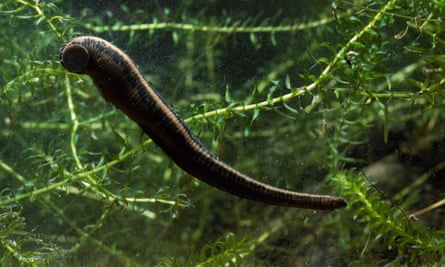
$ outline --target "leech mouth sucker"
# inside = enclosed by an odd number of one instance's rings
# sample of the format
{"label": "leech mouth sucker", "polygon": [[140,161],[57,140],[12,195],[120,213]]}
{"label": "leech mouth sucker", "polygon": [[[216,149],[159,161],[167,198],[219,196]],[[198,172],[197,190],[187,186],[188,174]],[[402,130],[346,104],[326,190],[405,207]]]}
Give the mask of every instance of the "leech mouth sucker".
{"label": "leech mouth sucker", "polygon": [[262,183],[247,176],[224,163],[203,146],[199,140],[194,136],[184,122],[162,98],[145,80],[131,59],[121,50],[107,41],[97,37],[84,36],[74,38],[63,45],[60,54],[60,60],[65,69],[71,72],[89,75],[105,99],[123,112],[141,128],[177,165],[190,174],[212,186],[240,197],[272,205],[322,210],[333,210],[344,207],[348,204],[344,199],[332,196],[301,193],[282,189]]}

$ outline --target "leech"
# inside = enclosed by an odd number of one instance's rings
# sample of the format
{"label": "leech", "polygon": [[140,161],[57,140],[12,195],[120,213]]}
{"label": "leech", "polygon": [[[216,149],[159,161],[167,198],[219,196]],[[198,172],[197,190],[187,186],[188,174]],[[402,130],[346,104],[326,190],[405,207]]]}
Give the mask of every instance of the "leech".
{"label": "leech", "polygon": [[60,60],[62,64],[68,71],[80,74],[86,74],[90,76],[104,98],[127,115],[131,119],[138,124],[145,133],[180,167],[188,173],[212,186],[243,198],[273,205],[323,210],[332,210],[345,207],[347,203],[344,199],[332,196],[311,194],[295,192],[274,187],[260,182],[245,175],[224,163],[203,146],[199,140],[194,136],[184,122],[150,85],[145,80],[131,59],[121,50],[105,40],[95,37],[86,36],[73,38],[62,46],[60,54]]}

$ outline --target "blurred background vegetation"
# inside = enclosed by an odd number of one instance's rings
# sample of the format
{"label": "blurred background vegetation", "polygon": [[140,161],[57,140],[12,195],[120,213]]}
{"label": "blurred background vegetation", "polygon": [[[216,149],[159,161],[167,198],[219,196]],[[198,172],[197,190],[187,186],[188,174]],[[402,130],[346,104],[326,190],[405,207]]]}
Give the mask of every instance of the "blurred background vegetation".
{"label": "blurred background vegetation", "polygon": [[[444,208],[428,209],[435,203],[440,206],[445,186],[444,81],[444,2],[439,0],[339,1],[60,1],[3,0],[0,6],[0,186],[0,261],[2,266],[277,266],[441,265],[445,263]],[[58,64],[59,49],[66,40],[79,35],[98,35],[119,46],[131,56],[147,79],[187,122],[191,129],[209,149],[235,168],[261,181],[290,190],[337,195],[348,199],[348,208],[332,212],[325,212],[268,206],[238,198],[212,188],[181,171],[127,118],[104,101],[88,77],[68,73]]]}

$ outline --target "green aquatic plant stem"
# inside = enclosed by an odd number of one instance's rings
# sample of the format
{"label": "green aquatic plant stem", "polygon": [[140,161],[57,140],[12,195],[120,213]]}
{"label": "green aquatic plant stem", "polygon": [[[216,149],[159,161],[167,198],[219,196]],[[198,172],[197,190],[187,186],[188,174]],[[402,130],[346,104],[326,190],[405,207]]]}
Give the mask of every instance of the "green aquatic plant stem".
{"label": "green aquatic plant stem", "polygon": [[[403,213],[398,212],[397,208],[391,207],[387,201],[382,201],[377,192],[373,192],[372,186],[367,181],[361,174],[351,172],[339,172],[332,178],[351,200],[350,204],[351,208],[355,207],[356,213],[353,219],[361,222],[371,224],[373,229],[377,234],[376,239],[385,239],[389,248],[406,249],[410,248],[411,253],[416,254],[416,249],[423,253],[431,253],[432,256],[439,256],[445,249],[445,244],[444,240],[436,239],[428,234],[428,229],[422,229],[422,231],[410,224],[408,217]],[[429,261],[435,258],[430,258]]]}
{"label": "green aquatic plant stem", "polygon": [[[257,248],[265,243],[269,239],[274,236],[277,232],[281,230],[284,224],[282,220],[281,220],[272,225],[271,225],[269,229],[261,234],[261,235],[252,240],[248,240],[243,250],[237,253],[236,257],[231,255],[224,250],[213,255],[209,255],[206,259],[194,265],[194,266],[199,267],[216,266],[220,266],[218,262],[218,258],[226,258],[226,262],[237,266],[242,263],[244,258],[246,258],[255,252]],[[229,255],[223,255],[227,253]]]}
{"label": "green aquatic plant stem", "polygon": [[79,170],[82,170],[83,168],[78,156],[76,145],[76,140],[75,142],[77,132],[79,125],[79,121],[78,121],[76,113],[74,109],[73,99],[72,95],[71,84],[67,76],[65,76],[65,90],[67,98],[68,110],[69,111],[72,125],[70,133],[70,146],[73,158],[75,162],[76,166]]}
{"label": "green aquatic plant stem", "polygon": [[[27,182],[26,178],[17,172],[16,171],[16,170],[6,163],[0,159],[0,167],[8,173],[15,177],[15,178],[23,184],[26,184]],[[0,205],[0,206],[4,206],[2,205]]]}
{"label": "green aquatic plant stem", "polygon": [[235,107],[229,107],[207,112],[203,114],[198,114],[187,119],[186,121],[200,120],[206,118],[214,116],[230,114],[232,112],[243,112],[262,108],[272,106],[279,103],[283,103],[287,101],[303,94],[308,93],[317,88],[321,87],[322,83],[329,78],[331,72],[339,61],[343,59],[345,55],[360,38],[371,30],[381,19],[385,12],[391,8],[397,1],[393,0],[387,3],[360,32],[356,34],[338,51],[334,57],[323,70],[317,79],[311,84],[293,89],[291,93],[286,94],[264,101],[257,103]]}
{"label": "green aquatic plant stem", "polygon": [[[252,27],[246,26],[241,26],[242,22],[238,21],[234,22],[231,26],[217,26],[199,25],[183,23],[167,22],[158,22],[129,25],[101,26],[96,26],[91,24],[87,24],[84,26],[88,29],[98,33],[112,31],[137,31],[170,30],[175,30],[199,32],[224,33],[263,33],[286,32],[293,32],[313,28],[317,28],[335,21],[335,18],[329,17],[314,22],[302,23],[301,22],[289,25],[267,26],[256,26]],[[342,17],[348,15],[348,13],[344,13],[338,17]]]}
{"label": "green aquatic plant stem", "polygon": [[[400,18],[408,20],[412,20],[416,19],[415,17],[411,16],[403,15],[396,13],[390,12],[387,10],[383,12],[379,9],[371,8],[370,7],[363,4],[363,1],[359,3],[352,1],[339,0],[336,2],[340,3],[360,9],[366,11],[374,13],[382,13],[383,15]],[[440,18],[436,19],[431,19],[431,17],[427,19],[429,20],[427,21],[442,23],[442,21]]]}
{"label": "green aquatic plant stem", "polygon": [[[55,71],[55,69],[53,68],[49,68],[46,67],[42,68],[38,68],[30,70],[8,81],[5,86],[4,85],[0,93],[0,97],[8,93],[13,90],[16,90],[17,86],[20,85],[38,82],[42,79],[39,78],[39,76],[49,75],[48,74],[60,75],[60,71]],[[18,104],[19,102],[18,101],[22,98],[17,98],[12,101],[12,104]],[[25,97],[32,97],[32,96],[31,92],[24,92]]]}
{"label": "green aquatic plant stem", "polygon": [[1,238],[0,241],[1,247],[2,247],[8,251],[17,261],[23,264],[26,264],[32,267],[33,259],[29,258],[26,257],[21,254],[15,246],[16,246],[16,242],[12,240],[6,239]]}
{"label": "green aquatic plant stem", "polygon": [[48,26],[51,32],[52,32],[56,35],[62,40],[64,40],[64,38],[62,34],[58,29],[53,23],[53,21],[58,20],[62,20],[63,18],[62,16],[58,16],[48,17],[45,13],[41,7],[45,7],[46,3],[39,1],[32,0],[32,1],[17,0],[17,2],[21,4],[34,10],[37,15],[36,16],[36,21],[40,21],[43,20]]}
{"label": "green aquatic plant stem", "polygon": [[[76,194],[84,194],[84,192],[76,188],[69,185],[70,184],[77,181],[81,181],[88,177],[92,180],[91,176],[107,169],[108,169],[122,161],[122,159],[117,159],[90,170],[84,170],[81,172],[75,174],[71,173],[65,169],[63,170],[65,178],[64,180],[50,184],[42,188],[35,188],[30,192],[23,193],[7,199],[0,200],[0,206],[2,206],[19,201],[20,200],[39,195],[55,190],[59,190],[67,193]],[[93,190],[94,193],[100,193],[102,198],[112,202],[117,202],[122,206],[144,213],[149,218],[155,218],[156,214],[144,208],[139,208],[134,205],[134,203],[158,203],[183,208],[187,207],[187,205],[173,201],[154,198],[142,198],[120,197],[102,188],[101,191]],[[13,168],[11,166],[0,160],[0,167],[25,185],[27,183],[26,179]],[[139,146],[124,154],[123,158],[129,157],[138,151],[140,148]],[[44,156],[53,168],[57,168],[57,165],[50,156]],[[146,143],[151,143],[151,140],[147,140]],[[86,188],[92,188],[90,186]]]}

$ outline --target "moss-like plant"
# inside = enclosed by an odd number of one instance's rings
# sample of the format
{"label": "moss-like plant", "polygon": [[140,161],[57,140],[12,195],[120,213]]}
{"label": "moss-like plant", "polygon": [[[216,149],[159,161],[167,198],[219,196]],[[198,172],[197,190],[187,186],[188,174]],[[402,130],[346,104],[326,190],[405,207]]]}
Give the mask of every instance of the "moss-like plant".
{"label": "moss-like plant", "polygon": [[[443,198],[444,119],[443,112],[444,62],[442,54],[445,47],[442,17],[445,7],[441,1],[321,1],[319,5],[303,1],[262,2],[249,5],[237,1],[165,3],[161,1],[105,2],[6,0],[0,4],[0,113],[1,117],[0,140],[0,260],[2,265],[193,266],[216,266],[363,265],[440,265],[445,263],[442,213],[438,209],[418,217],[409,215]],[[272,185],[293,190],[342,196],[349,202],[348,208],[331,213],[261,205],[220,192],[187,175],[172,163],[135,124],[103,100],[88,77],[66,72],[58,62],[60,45],[77,35],[99,35],[124,49],[134,60],[146,78],[175,109],[207,147],[235,168]],[[406,174],[383,178],[370,170],[376,164],[386,173],[397,167]]]}

